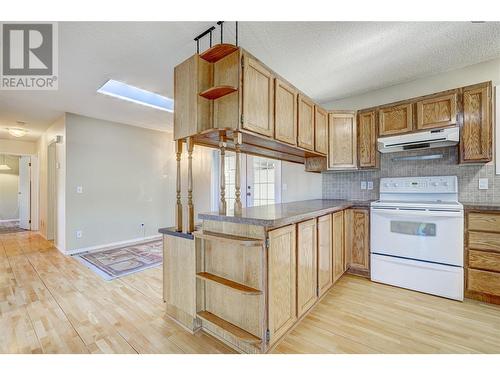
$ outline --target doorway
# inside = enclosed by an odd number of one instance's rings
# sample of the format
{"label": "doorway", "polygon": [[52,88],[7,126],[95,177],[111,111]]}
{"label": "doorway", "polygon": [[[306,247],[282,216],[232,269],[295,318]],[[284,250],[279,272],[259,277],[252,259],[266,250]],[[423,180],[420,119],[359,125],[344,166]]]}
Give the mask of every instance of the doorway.
{"label": "doorway", "polygon": [[32,203],[32,165],[31,156],[25,156],[2,154],[0,157],[0,233],[4,234],[9,233],[13,233],[32,229],[31,223],[32,217],[31,209]]}

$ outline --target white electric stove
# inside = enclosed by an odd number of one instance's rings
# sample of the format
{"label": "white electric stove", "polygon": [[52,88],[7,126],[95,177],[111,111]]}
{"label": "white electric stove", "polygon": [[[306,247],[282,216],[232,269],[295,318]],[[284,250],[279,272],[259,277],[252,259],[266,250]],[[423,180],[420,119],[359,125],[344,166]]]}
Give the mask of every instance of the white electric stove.
{"label": "white electric stove", "polygon": [[371,280],[458,300],[463,300],[463,243],[464,221],[463,206],[458,201],[457,176],[433,176],[426,177],[382,178],[380,184],[380,200],[371,203]]}

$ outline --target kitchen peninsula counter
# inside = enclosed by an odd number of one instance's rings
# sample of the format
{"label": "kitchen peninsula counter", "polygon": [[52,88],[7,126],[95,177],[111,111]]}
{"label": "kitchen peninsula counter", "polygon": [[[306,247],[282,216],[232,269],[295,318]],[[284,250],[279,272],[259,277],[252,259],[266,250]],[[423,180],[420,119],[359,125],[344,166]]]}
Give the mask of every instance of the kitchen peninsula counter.
{"label": "kitchen peninsula counter", "polygon": [[229,214],[223,215],[216,212],[206,213],[202,213],[198,215],[199,219],[233,223],[240,224],[247,224],[261,226],[267,229],[275,228],[299,222],[349,208],[369,208],[371,201],[360,201],[333,199],[334,200],[320,199],[308,200],[253,207],[243,208],[241,215],[237,215]]}
{"label": "kitchen peninsula counter", "polygon": [[[198,214],[202,224],[190,235],[175,232],[175,228],[166,228],[159,230],[164,236],[164,298],[166,302],[168,315],[193,332],[200,329],[214,336],[238,351],[248,353],[265,353],[272,349],[320,300],[350,266],[363,264],[368,242],[368,211],[371,201],[329,200],[318,199],[245,208],[240,215],[222,214],[215,212]],[[352,257],[345,252],[346,246],[358,249]]]}

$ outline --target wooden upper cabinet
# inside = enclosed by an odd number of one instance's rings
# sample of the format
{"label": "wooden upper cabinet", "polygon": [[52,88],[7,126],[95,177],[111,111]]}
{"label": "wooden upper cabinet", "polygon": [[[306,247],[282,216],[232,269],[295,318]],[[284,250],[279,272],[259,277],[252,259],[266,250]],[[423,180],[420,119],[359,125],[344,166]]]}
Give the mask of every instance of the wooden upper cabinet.
{"label": "wooden upper cabinet", "polygon": [[290,225],[269,232],[268,267],[268,279],[269,301],[268,310],[269,316],[270,344],[279,339],[295,322],[297,318],[296,299],[296,230],[295,225]]}
{"label": "wooden upper cabinet", "polygon": [[312,219],[298,224],[297,227],[297,313],[299,317],[312,307],[317,298],[317,246],[316,219]]}
{"label": "wooden upper cabinet", "polygon": [[342,275],[346,271],[345,256],[344,233],[344,211],[340,211],[332,214],[332,236],[333,258],[333,282],[336,282]]}
{"label": "wooden upper cabinet", "polygon": [[294,145],[297,145],[297,96],[298,94],[296,89],[277,78],[275,80],[275,139]]}
{"label": "wooden upper cabinet", "polygon": [[367,112],[362,112],[358,114],[358,152],[359,166],[362,168],[374,168],[378,167],[378,163],[379,157],[376,144],[377,140],[377,134],[376,111],[374,110]]}
{"label": "wooden upper cabinet", "polygon": [[274,137],[274,79],[273,75],[267,68],[251,57],[244,55],[243,60],[243,94],[242,99],[243,103],[242,120],[242,128],[248,130],[270,137]]}
{"label": "wooden upper cabinet", "polygon": [[354,112],[344,113],[338,113],[334,112],[329,114],[328,140],[328,169],[355,169],[357,166],[357,141],[356,116]]}
{"label": "wooden upper cabinet", "polygon": [[379,111],[379,132],[380,136],[384,136],[395,135],[405,133],[412,131],[412,104],[401,104],[403,105],[398,105],[382,108]]}
{"label": "wooden upper cabinet", "polygon": [[492,106],[491,99],[491,82],[486,83],[463,88],[463,125],[461,131],[461,162],[487,162],[492,160],[492,140],[493,134],[492,129],[491,110]]}
{"label": "wooden upper cabinet", "polygon": [[418,130],[438,128],[449,126],[456,124],[457,112],[457,97],[456,93],[445,95],[425,99],[417,102],[417,122],[416,126]]}
{"label": "wooden upper cabinet", "polygon": [[369,271],[369,260],[370,256],[369,247],[369,210],[365,209],[349,209],[345,211],[346,217],[345,229],[346,249],[348,264],[350,269],[365,272]]}
{"label": "wooden upper cabinet", "polygon": [[333,272],[332,268],[333,264],[332,227],[332,215],[329,214],[318,218],[318,231],[317,229],[318,237],[318,292],[319,296],[323,295],[333,283]]}
{"label": "wooden upper cabinet", "polygon": [[308,150],[314,151],[314,103],[309,99],[303,95],[299,94],[298,97],[298,138],[297,142],[298,146]]}
{"label": "wooden upper cabinet", "polygon": [[322,153],[326,155],[328,150],[328,115],[327,111],[318,106],[315,106],[315,121],[314,119],[315,127],[315,151]]}

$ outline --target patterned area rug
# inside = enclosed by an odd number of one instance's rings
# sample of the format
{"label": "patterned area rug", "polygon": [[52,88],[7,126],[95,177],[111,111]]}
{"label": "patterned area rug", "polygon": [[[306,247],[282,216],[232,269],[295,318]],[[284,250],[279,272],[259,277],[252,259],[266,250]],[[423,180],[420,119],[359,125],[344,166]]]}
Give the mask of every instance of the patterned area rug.
{"label": "patterned area rug", "polygon": [[9,221],[7,222],[0,222],[0,234],[7,234],[12,233],[23,232],[27,230],[19,228],[19,221]]}
{"label": "patterned area rug", "polygon": [[153,267],[161,265],[163,260],[162,241],[160,240],[132,246],[84,254],[74,256],[81,262],[106,280],[110,280],[144,270]]}

